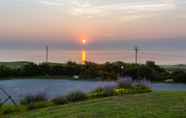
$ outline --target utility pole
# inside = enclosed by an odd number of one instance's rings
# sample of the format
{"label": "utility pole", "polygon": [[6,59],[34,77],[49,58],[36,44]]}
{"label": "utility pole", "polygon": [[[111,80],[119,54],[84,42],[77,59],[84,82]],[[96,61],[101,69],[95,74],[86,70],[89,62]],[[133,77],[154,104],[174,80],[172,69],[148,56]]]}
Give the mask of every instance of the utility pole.
{"label": "utility pole", "polygon": [[138,64],[138,57],[139,47],[137,46],[134,47],[135,53],[135,63]]}
{"label": "utility pole", "polygon": [[46,56],[45,59],[47,60],[45,60],[47,64],[48,62],[48,49],[49,51],[48,44],[45,48],[46,52]]}

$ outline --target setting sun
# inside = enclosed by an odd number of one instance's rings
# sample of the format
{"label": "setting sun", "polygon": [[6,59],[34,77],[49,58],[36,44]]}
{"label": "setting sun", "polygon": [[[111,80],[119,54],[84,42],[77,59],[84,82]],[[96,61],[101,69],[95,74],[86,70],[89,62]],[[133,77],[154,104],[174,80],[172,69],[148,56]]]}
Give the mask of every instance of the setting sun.
{"label": "setting sun", "polygon": [[86,40],[84,38],[82,41],[82,44],[86,44]]}

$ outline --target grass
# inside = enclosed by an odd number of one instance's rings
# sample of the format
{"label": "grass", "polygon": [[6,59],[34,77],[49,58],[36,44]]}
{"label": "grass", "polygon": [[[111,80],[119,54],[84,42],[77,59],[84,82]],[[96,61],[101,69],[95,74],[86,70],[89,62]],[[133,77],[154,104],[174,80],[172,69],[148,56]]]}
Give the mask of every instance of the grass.
{"label": "grass", "polygon": [[182,64],[177,64],[179,65],[161,65],[159,66],[169,71],[173,71],[180,70],[186,71],[186,65]]}
{"label": "grass", "polygon": [[3,118],[186,118],[186,93],[184,92],[151,92],[153,93],[132,95],[118,96],[105,98],[89,100],[84,102],[74,103],[65,105],[57,106],[52,106],[50,107],[17,114],[12,114],[8,116],[4,116]]}
{"label": "grass", "polygon": [[0,62],[0,66],[5,66],[11,68],[15,69],[13,68],[19,68],[27,64],[31,63],[32,62],[22,61],[17,61],[15,62]]}

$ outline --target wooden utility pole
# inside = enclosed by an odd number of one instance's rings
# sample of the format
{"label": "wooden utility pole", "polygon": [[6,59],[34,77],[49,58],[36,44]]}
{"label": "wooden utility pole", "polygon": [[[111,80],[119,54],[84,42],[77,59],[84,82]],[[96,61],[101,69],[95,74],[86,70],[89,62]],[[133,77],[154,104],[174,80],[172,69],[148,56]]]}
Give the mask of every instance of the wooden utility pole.
{"label": "wooden utility pole", "polygon": [[45,59],[47,60],[45,60],[47,64],[48,62],[48,52],[49,50],[48,45],[45,47],[46,51],[46,55]]}
{"label": "wooden utility pole", "polygon": [[139,47],[137,46],[134,47],[135,53],[135,63],[138,64],[138,57]]}

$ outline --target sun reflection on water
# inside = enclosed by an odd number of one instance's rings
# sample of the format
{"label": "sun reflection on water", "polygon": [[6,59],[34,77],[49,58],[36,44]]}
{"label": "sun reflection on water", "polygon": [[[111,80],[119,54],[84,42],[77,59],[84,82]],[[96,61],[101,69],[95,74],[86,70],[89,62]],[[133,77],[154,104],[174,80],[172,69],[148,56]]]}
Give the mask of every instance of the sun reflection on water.
{"label": "sun reflection on water", "polygon": [[82,64],[85,64],[87,59],[87,57],[86,50],[84,48],[82,51],[82,57],[81,55],[82,59]]}

